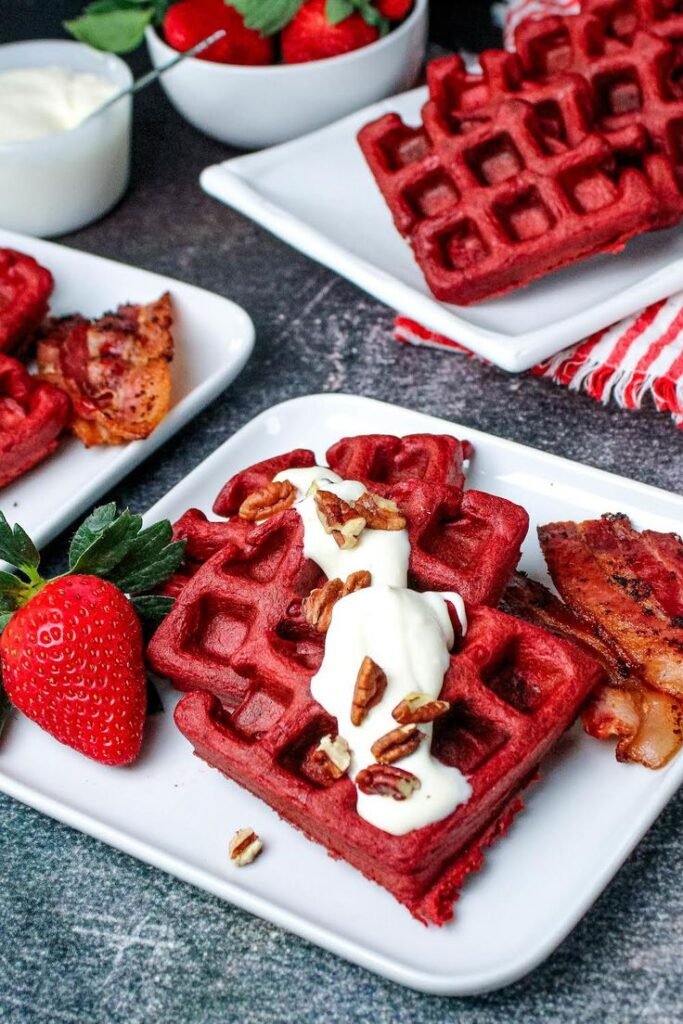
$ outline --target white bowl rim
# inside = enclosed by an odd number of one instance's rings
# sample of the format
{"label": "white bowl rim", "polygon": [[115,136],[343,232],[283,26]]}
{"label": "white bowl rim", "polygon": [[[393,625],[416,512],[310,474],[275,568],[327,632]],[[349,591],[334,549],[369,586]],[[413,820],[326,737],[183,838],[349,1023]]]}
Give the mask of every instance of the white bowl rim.
{"label": "white bowl rim", "polygon": [[[311,61],[290,64],[284,63],[261,65],[249,65],[231,64],[214,61],[203,60],[197,57],[188,58],[182,63],[192,66],[199,66],[210,74],[221,74],[227,72],[235,74],[252,75],[256,73],[278,75],[296,70],[302,73],[334,62],[337,66],[342,62],[351,63],[368,52],[375,53],[378,48],[386,48],[411,29],[428,7],[429,0],[414,0],[414,6],[407,18],[396,28],[392,30],[385,36],[369,44],[343,54]],[[162,37],[155,27],[150,25],[145,30],[149,46],[149,36],[153,37],[155,42],[168,52],[169,59],[180,52],[170,46]]]}
{"label": "white bowl rim", "polygon": [[[101,57],[103,64],[109,62],[122,72],[126,84],[121,88],[126,88],[133,83],[133,74],[128,64],[119,55],[98,50],[76,40],[43,38],[37,39],[21,40],[0,44],[0,55],[7,50],[37,50],[41,47],[49,46],[74,53],[76,49]],[[32,148],[37,149],[41,146],[52,146],[61,144],[58,140],[66,138],[73,140],[79,135],[93,130],[95,125],[99,123],[99,117],[92,117],[70,129],[31,139],[4,142],[0,141],[0,154]],[[0,73],[4,70],[0,66]]]}

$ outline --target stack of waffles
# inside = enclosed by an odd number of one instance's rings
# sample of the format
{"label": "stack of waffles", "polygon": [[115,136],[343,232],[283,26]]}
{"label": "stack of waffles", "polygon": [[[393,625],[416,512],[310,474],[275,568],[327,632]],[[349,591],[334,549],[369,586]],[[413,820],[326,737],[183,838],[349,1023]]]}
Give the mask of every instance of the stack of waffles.
{"label": "stack of waffles", "polygon": [[306,613],[307,599],[328,581],[318,565],[304,554],[305,530],[298,506],[287,497],[260,522],[245,513],[282,473],[316,465],[313,452],[301,449],[256,465],[227,481],[213,507],[222,520],[213,522],[193,509],[176,524],[175,533],[187,541],[185,567],[170,585],[177,601],[148,648],[152,667],[187,693],[177,705],[176,722],[201,758],[269,804],[280,816],[391,892],[419,919],[440,924],[452,917],[452,905],[466,875],[480,867],[485,847],[507,828],[521,804],[520,793],[536,771],[539,761],[575,718],[581,704],[600,676],[599,666],[571,644],[494,609],[519,559],[529,520],[524,510],[506,499],[464,488],[463,462],[473,454],[470,445],[446,436],[414,435],[403,438],[373,435],[343,439],[327,451],[327,465],[343,480],[360,481],[371,495],[399,510],[410,545],[408,584],[415,591],[457,591],[464,599],[468,618],[451,651],[440,697],[446,710],[434,723],[430,755],[465,775],[471,789],[469,798],[442,819],[400,835],[389,834],[361,817],[356,808],[358,789],[348,774],[330,775],[318,755],[322,738],[348,732],[349,723],[338,722],[311,696],[311,682],[324,658],[326,636]]}
{"label": "stack of waffles", "polygon": [[490,50],[481,55],[482,74],[469,74],[458,55],[437,60],[428,69],[429,95],[420,127],[408,127],[396,113],[387,115],[361,129],[359,142],[399,231],[409,240],[432,293],[443,301],[467,305],[521,286],[549,272],[600,252],[617,252],[636,234],[677,224],[683,214],[683,11],[680,0],[586,0],[581,14],[524,20],[515,30],[515,53]]}

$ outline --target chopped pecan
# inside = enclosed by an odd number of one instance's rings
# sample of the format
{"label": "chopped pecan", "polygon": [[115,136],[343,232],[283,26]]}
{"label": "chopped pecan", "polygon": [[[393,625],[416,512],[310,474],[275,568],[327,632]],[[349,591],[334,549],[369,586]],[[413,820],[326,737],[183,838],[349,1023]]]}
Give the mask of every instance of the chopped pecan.
{"label": "chopped pecan", "polygon": [[416,790],[421,786],[420,780],[412,773],[391,765],[373,764],[361,770],[356,777],[356,783],[361,792],[370,795],[388,796],[396,800],[405,800]]}
{"label": "chopped pecan", "polygon": [[273,481],[249,495],[242,503],[239,509],[239,516],[249,521],[257,521],[266,519],[278,513],[291,506],[296,499],[297,492],[295,487],[288,481]]}
{"label": "chopped pecan", "polygon": [[341,736],[332,737],[330,734],[322,737],[313,755],[313,760],[320,765],[331,779],[337,780],[345,775],[351,765],[351,753],[347,741]]}
{"label": "chopped pecan", "polygon": [[450,708],[449,702],[434,698],[429,694],[418,692],[411,692],[392,710],[392,717],[402,725],[428,723],[445,714]]}
{"label": "chopped pecan", "polygon": [[328,581],[321,587],[313,590],[310,594],[302,603],[302,609],[305,619],[321,633],[327,632],[331,621],[332,611],[337,601],[346,596],[359,590],[369,587],[371,583],[371,574],[365,570],[361,570],[350,575],[344,583],[337,578]]}
{"label": "chopped pecan", "polygon": [[381,497],[371,492],[366,492],[353,503],[353,507],[366,521],[368,528],[380,530],[393,531],[403,530],[406,526],[406,520],[401,514],[395,502]]}
{"label": "chopped pecan", "polygon": [[354,726],[360,726],[366,717],[369,711],[381,701],[387,686],[387,678],[384,672],[370,657],[366,656],[362,663],[357,676],[352,700],[351,721]]}
{"label": "chopped pecan", "polygon": [[426,735],[414,725],[402,725],[392,730],[377,740],[371,747],[371,751],[377,762],[381,764],[391,764],[415,752]]}
{"label": "chopped pecan", "polygon": [[231,860],[239,867],[245,866],[253,862],[263,850],[263,843],[259,836],[250,828],[241,828],[232,837],[229,844],[229,855]]}
{"label": "chopped pecan", "polygon": [[365,519],[355,510],[353,506],[330,491],[320,489],[314,495],[318,516],[326,532],[332,535],[338,546],[343,549],[354,548],[358,543],[359,537],[366,525]]}

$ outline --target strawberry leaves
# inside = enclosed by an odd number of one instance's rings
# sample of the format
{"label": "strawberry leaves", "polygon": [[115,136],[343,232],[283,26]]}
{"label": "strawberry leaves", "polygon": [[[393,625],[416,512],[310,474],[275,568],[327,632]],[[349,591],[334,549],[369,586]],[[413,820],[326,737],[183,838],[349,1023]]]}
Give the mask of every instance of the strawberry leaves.
{"label": "strawberry leaves", "polygon": [[137,48],[143,40],[145,30],[149,24],[160,24],[172,0],[94,0],[86,6],[81,17],[63,23],[64,27],[78,40],[101,50],[118,53],[127,53]]}
{"label": "strawberry leaves", "polygon": [[[180,567],[185,547],[184,542],[173,542],[171,525],[166,519],[143,529],[141,516],[129,514],[128,509],[116,516],[116,506],[112,503],[96,509],[84,522],[73,537],[69,553],[69,572],[91,574],[108,580],[124,592],[135,597],[158,586]],[[145,610],[154,618],[162,617],[171,607],[161,599],[153,597],[138,606],[141,613]]]}
{"label": "strawberry leaves", "polygon": [[29,579],[35,579],[40,561],[40,556],[34,544],[23,528],[18,524],[11,528],[4,514],[0,511],[0,560],[6,561],[15,566]]}
{"label": "strawberry leaves", "polygon": [[[158,623],[172,607],[172,598],[145,593],[156,588],[178,569],[183,559],[185,543],[173,541],[172,528],[167,519],[144,528],[142,517],[125,510],[119,515],[113,502],[95,509],[76,531],[69,548],[67,575],[91,575],[107,580],[129,595],[139,615]],[[0,558],[16,566],[17,574],[0,570],[0,633],[16,610],[24,605],[41,589],[45,582],[37,571],[40,559],[37,549],[20,525],[11,526],[0,511]]]}
{"label": "strawberry leaves", "polygon": [[259,31],[264,37],[277,33],[291,21],[302,5],[305,0],[229,0],[229,5],[235,8],[242,16],[247,28]]}

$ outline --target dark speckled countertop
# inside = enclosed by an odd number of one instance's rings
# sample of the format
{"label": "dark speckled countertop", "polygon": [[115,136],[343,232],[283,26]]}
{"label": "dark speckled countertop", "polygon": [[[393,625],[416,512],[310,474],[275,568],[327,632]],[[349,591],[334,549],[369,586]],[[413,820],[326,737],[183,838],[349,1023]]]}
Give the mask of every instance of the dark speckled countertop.
{"label": "dark speckled countertop", "polygon": [[[682,1020],[683,976],[683,797],[677,796],[588,915],[554,955],[526,979],[499,993],[465,1000],[425,997],[391,984],[7,799],[0,797],[0,1021],[10,1024],[176,1024],[357,1021],[372,1024],[494,1024],[557,1024],[646,1022],[669,1024]],[[244,373],[212,406],[108,496],[139,510],[148,507],[252,416],[278,401],[312,392],[341,391],[364,394],[450,418],[505,437],[675,491],[683,490],[683,437],[668,417],[649,410],[636,415],[605,407],[535,378],[517,378],[467,359],[397,345],[390,340],[392,312],[201,193],[196,182],[201,168],[230,154],[184,124],[153,88],[137,104],[133,187],[123,204],[102,222],[64,240],[69,245],[174,276],[234,298],[250,312],[258,331],[255,353]],[[0,0],[0,40],[59,35],[59,19],[78,10],[78,1]]]}

